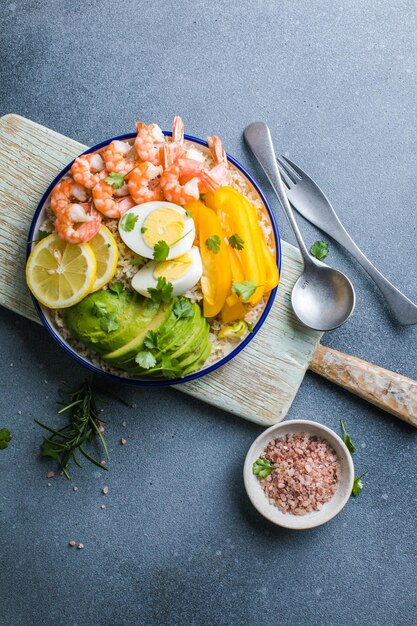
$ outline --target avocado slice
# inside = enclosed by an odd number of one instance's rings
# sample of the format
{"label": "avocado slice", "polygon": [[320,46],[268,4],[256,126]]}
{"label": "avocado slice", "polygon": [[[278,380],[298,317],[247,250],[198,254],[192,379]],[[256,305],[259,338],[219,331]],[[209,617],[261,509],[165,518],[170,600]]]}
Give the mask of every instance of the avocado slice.
{"label": "avocado slice", "polygon": [[[155,331],[164,323],[171,312],[172,308],[172,301],[169,305],[165,304],[153,303],[151,300],[147,299],[148,303],[157,304],[157,313],[149,318],[146,318],[145,323],[141,326],[140,331],[131,341],[118,348],[118,349],[103,355],[102,358],[107,362],[111,363],[116,366],[125,369],[125,364],[135,357],[142,347],[145,338],[148,331],[152,330]],[[148,307],[154,311],[154,307]]]}
{"label": "avocado slice", "polygon": [[90,294],[76,305],[64,310],[64,323],[73,336],[86,345],[90,347],[100,354],[115,350],[128,342],[137,335],[143,322],[154,314],[155,307],[149,308],[149,300],[140,296],[135,292],[124,291],[116,293],[106,289]]}

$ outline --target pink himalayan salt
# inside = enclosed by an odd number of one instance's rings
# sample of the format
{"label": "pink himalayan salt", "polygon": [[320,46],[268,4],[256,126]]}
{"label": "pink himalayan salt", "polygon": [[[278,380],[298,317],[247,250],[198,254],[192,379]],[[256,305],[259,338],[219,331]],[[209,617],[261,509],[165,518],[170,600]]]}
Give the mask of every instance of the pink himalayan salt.
{"label": "pink himalayan salt", "polygon": [[340,473],[340,465],[335,452],[326,441],[316,436],[310,436],[304,433],[286,435],[270,442],[260,457],[266,459],[279,468],[273,469],[270,475],[264,478],[260,478],[260,483],[271,503],[277,506],[282,512],[302,515],[308,512],[320,510],[325,502],[329,501],[335,492]]}

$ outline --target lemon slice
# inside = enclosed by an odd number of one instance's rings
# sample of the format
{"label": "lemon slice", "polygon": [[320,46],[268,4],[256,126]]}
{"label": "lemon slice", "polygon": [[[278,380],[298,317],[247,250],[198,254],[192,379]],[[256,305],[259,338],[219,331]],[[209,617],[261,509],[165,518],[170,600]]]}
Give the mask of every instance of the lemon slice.
{"label": "lemon slice", "polygon": [[91,291],[95,281],[97,264],[95,256],[89,245],[85,243],[77,245],[66,243],[55,234],[51,234],[39,242],[33,249],[29,257],[26,267],[26,278],[28,286],[32,293],[39,302],[49,308],[64,308],[72,306],[82,300]]}
{"label": "lemon slice", "polygon": [[97,272],[95,281],[91,291],[96,291],[100,289],[112,279],[116,271],[118,260],[118,249],[117,244],[112,234],[108,228],[102,225],[99,231],[88,243],[92,249],[96,257],[97,263]]}

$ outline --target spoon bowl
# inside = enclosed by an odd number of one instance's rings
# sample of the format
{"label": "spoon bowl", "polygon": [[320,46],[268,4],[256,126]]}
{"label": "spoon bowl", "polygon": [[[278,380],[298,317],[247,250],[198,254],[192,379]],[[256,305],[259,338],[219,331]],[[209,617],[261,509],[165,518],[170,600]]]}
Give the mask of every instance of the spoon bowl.
{"label": "spoon bowl", "polygon": [[315,330],[322,331],[332,330],[340,326],[352,315],[355,305],[355,292],[350,280],[342,273],[323,264],[305,265],[305,270],[294,285],[291,296],[292,305],[295,315],[303,324]]}

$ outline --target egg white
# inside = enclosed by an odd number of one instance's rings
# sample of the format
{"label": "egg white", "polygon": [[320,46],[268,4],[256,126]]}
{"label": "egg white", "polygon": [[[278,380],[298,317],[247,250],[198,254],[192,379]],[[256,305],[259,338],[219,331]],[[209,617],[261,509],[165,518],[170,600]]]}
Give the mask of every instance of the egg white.
{"label": "egg white", "polygon": [[[170,248],[167,260],[173,259],[186,253],[192,248],[195,237],[195,226],[194,221],[191,217],[187,217],[186,212],[182,207],[172,203],[161,201],[155,201],[138,205],[128,210],[123,216],[119,222],[119,234],[126,246],[136,253],[148,259],[153,259],[154,250],[145,242],[141,230],[146,219],[151,213],[157,209],[165,209],[169,208],[181,214],[184,218],[184,237]],[[138,217],[132,230],[128,232],[124,230],[122,226],[125,216],[131,214]]]}
{"label": "egg white", "polygon": [[[172,296],[174,297],[185,293],[190,289],[195,286],[200,279],[203,271],[201,257],[198,247],[193,246],[187,253],[191,259],[191,266],[187,273],[177,279],[168,279],[173,286]],[[155,261],[151,261],[139,270],[132,280],[132,288],[144,296],[149,298],[150,296],[148,289],[157,287],[157,280],[154,276],[155,267],[159,264]]]}

